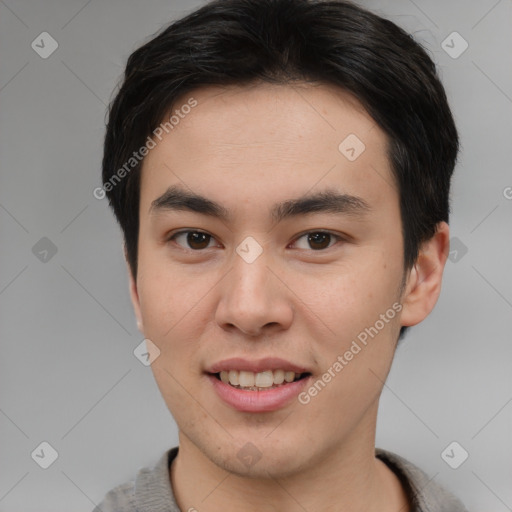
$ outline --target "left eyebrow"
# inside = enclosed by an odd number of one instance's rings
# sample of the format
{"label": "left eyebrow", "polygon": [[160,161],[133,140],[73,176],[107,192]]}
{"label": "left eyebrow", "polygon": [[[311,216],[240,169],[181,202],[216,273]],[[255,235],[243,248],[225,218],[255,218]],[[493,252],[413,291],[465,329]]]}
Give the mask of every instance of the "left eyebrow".
{"label": "left eyebrow", "polygon": [[[343,214],[353,216],[363,216],[371,211],[369,204],[360,197],[340,193],[334,189],[329,188],[318,193],[284,201],[273,206],[270,211],[271,218],[277,223],[289,218],[316,213],[324,213]],[[219,203],[185,189],[179,185],[175,185],[168,188],[166,192],[152,202],[149,213],[173,210],[189,211],[216,218],[228,223],[232,218],[232,213]]]}
{"label": "left eyebrow", "polygon": [[360,197],[347,194],[341,194],[333,189],[327,189],[316,194],[304,196],[304,197],[285,201],[274,206],[271,211],[271,215],[277,223],[285,219],[302,215],[317,213],[325,213],[342,214],[354,216],[362,216],[371,211],[369,204]]}

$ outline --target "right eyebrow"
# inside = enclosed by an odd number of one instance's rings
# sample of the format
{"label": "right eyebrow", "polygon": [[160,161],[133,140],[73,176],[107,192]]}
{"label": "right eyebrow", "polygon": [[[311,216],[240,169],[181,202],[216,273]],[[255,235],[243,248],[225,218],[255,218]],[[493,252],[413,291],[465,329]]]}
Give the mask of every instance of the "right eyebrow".
{"label": "right eyebrow", "polygon": [[149,213],[158,213],[159,211],[178,210],[182,210],[189,211],[217,218],[227,222],[231,216],[227,209],[218,203],[207,198],[189,191],[178,185],[170,186],[160,197],[152,201]]}

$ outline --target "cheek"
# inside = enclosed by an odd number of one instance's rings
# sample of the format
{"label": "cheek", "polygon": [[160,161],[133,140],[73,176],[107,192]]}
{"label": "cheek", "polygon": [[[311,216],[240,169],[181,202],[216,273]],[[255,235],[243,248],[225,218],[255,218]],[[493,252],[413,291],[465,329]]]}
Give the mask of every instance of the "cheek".
{"label": "cheek", "polygon": [[322,305],[317,303],[318,316],[328,325],[332,331],[328,338],[316,344],[316,352],[319,357],[320,374],[303,396],[312,417],[320,418],[326,430],[335,432],[339,429],[340,422],[344,423],[357,422],[371,405],[378,399],[393,359],[395,344],[400,329],[397,295],[390,293],[391,287],[370,285],[365,289],[363,280],[350,279],[331,284],[330,292],[322,298]]}
{"label": "cheek", "polygon": [[362,259],[355,264],[340,266],[332,270],[327,274],[319,274],[309,277],[303,276],[295,282],[294,288],[297,295],[317,314],[317,322],[322,322],[330,328],[331,337],[337,337],[336,342],[346,341],[356,336],[359,332],[372,325],[399,299],[398,292],[402,274],[399,265],[384,262],[379,258],[365,260]]}
{"label": "cheek", "polygon": [[314,302],[310,307],[315,311],[320,332],[323,323],[330,328],[327,338],[318,337],[316,348],[322,370],[326,372],[330,369],[336,376],[329,385],[331,392],[325,393],[318,403],[324,402],[324,406],[328,408],[328,401],[336,396],[336,401],[358,407],[362,407],[377,396],[390,366],[393,357],[396,340],[400,329],[400,307],[398,292],[401,276],[400,265],[384,263],[380,257],[368,261],[360,261],[352,268],[347,267],[322,279],[303,280],[302,291],[315,290],[313,295],[309,295]]}
{"label": "cheek", "polygon": [[197,362],[198,341],[201,337],[201,332],[207,319],[207,302],[204,298],[205,293],[201,279],[191,280],[176,272],[168,273],[156,270],[163,267],[154,266],[147,266],[139,287],[139,296],[145,336],[151,340],[160,350],[159,357],[152,363],[151,367],[155,380],[166,403],[170,410],[179,412],[180,404],[187,403],[191,399],[186,390],[196,393],[198,371]]}
{"label": "cheek", "polygon": [[192,274],[190,270],[175,264],[171,265],[165,256],[165,250],[141,251],[139,261],[138,291],[145,332],[150,338],[150,334],[162,342],[176,337],[176,332],[180,331],[187,322],[192,325],[193,331],[195,324],[190,322],[190,317],[196,317],[204,312],[206,302],[204,299],[208,292],[215,284],[215,278],[207,272],[196,272]]}

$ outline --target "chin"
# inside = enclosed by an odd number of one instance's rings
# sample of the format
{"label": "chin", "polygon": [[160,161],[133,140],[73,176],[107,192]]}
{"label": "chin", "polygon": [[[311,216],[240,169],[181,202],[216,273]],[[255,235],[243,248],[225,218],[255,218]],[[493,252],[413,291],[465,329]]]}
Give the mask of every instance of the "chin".
{"label": "chin", "polygon": [[[236,448],[231,445],[213,453],[204,453],[212,462],[223,469],[242,478],[263,479],[288,477],[300,472],[308,466],[307,455],[303,451],[303,442],[293,446],[287,445],[274,446],[270,443],[255,440],[254,444],[241,442],[235,443],[242,448]],[[260,449],[254,446],[258,445]]]}

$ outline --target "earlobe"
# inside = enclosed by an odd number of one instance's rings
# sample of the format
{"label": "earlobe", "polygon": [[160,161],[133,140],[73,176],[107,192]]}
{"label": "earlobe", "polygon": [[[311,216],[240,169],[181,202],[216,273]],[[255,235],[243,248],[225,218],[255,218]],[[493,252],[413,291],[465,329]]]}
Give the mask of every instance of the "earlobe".
{"label": "earlobe", "polygon": [[433,237],[422,244],[418,257],[413,267],[410,271],[402,299],[403,306],[401,320],[402,326],[413,326],[424,320],[433,309],[440,295],[443,273],[449,252],[449,225],[445,222],[440,222]]}
{"label": "earlobe", "polygon": [[144,329],[143,325],[141,312],[140,303],[136,281],[134,277],[126,255],[126,249],[125,252],[125,259],[127,266],[128,275],[129,283],[129,288],[130,296],[136,318],[138,330],[144,335]]}

